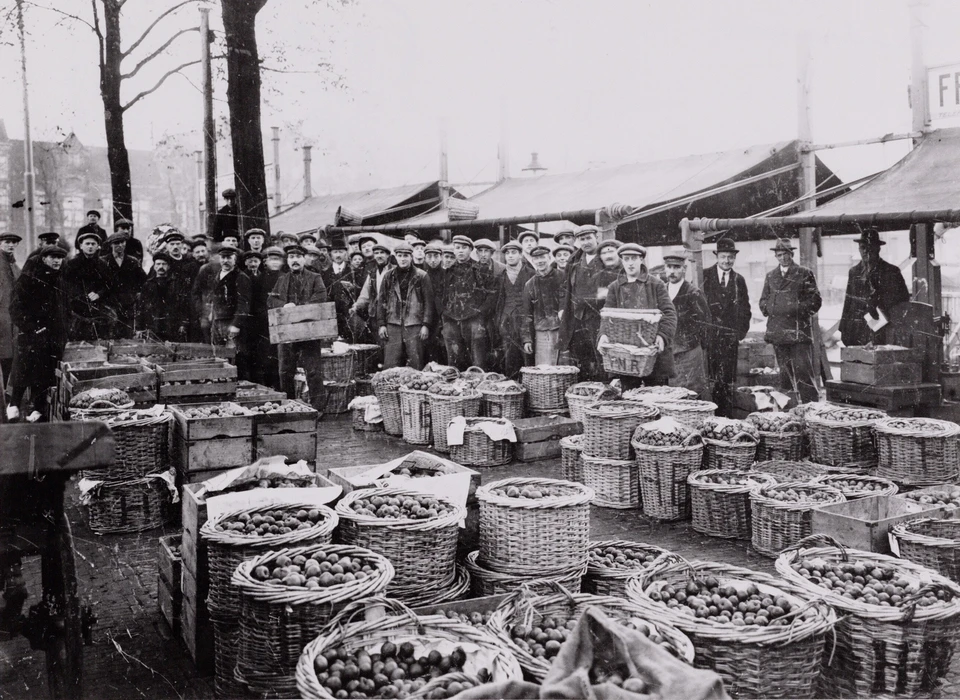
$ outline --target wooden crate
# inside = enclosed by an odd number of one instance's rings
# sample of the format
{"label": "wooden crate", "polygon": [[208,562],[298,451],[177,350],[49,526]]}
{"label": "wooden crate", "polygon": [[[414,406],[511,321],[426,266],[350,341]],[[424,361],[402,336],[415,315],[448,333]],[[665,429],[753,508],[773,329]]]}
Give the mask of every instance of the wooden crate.
{"label": "wooden crate", "polygon": [[283,455],[292,460],[316,461],[318,412],[304,402],[293,400],[284,400],[276,403],[287,406],[295,405],[297,410],[293,412],[263,413],[255,412],[256,459],[277,455]]}
{"label": "wooden crate", "polygon": [[922,381],[922,365],[918,362],[887,362],[874,364],[848,361],[844,361],[841,366],[841,381],[867,385],[886,386],[916,385]]}
{"label": "wooden crate", "polygon": [[222,470],[251,464],[255,459],[254,436],[215,438],[196,440],[185,440],[179,435],[175,435],[173,442],[173,450],[174,464],[178,471],[185,475],[197,472],[207,472],[213,470]]}
{"label": "wooden crate", "polygon": [[174,356],[174,352],[172,344],[161,342],[147,342],[128,340],[116,340],[110,342],[109,355],[110,360],[117,357],[133,356],[138,357],[149,357],[158,360],[172,360]]}
{"label": "wooden crate", "polygon": [[205,343],[173,343],[174,361],[181,361],[201,359],[221,359],[235,364],[236,352],[236,347],[230,347],[222,345],[216,345]]}
{"label": "wooden crate", "polygon": [[181,535],[170,535],[158,538],[158,573],[161,578],[179,591],[182,563],[182,557],[176,549],[181,545]]}
{"label": "wooden crate", "polygon": [[102,343],[91,343],[84,341],[78,342],[68,342],[65,348],[62,359],[63,362],[76,362],[99,361],[105,362],[108,357],[108,345],[106,342]]}
{"label": "wooden crate", "polygon": [[334,340],[339,336],[334,302],[319,303],[269,309],[268,316],[270,343],[275,344],[288,343],[307,340]]}
{"label": "wooden crate", "polygon": [[515,420],[513,424],[517,439],[515,447],[515,458],[524,462],[534,461],[559,457],[561,453],[560,440],[565,437],[572,435],[582,434],[584,426],[578,421],[569,417],[557,416],[539,416]]}
{"label": "wooden crate", "polygon": [[[246,409],[244,415],[198,418],[188,418],[184,411],[187,408],[202,407],[210,404],[198,404],[194,406],[178,405],[169,406],[176,422],[176,433],[182,440],[190,442],[217,438],[254,437],[254,414]],[[226,402],[233,406],[243,408],[232,402]]]}
{"label": "wooden crate", "polygon": [[213,628],[205,601],[207,589],[199,590],[196,577],[185,566],[182,571],[181,587],[182,591],[182,600],[180,622],[181,637],[190,657],[194,662],[199,675],[207,675],[213,672],[214,652],[214,639]]}
{"label": "wooden crate", "polygon": [[819,507],[811,511],[812,532],[825,534],[852,548],[886,554],[890,554],[889,531],[897,523],[922,517],[937,517],[945,511],[944,507],[930,506],[897,496],[886,496],[876,495]]}
{"label": "wooden crate", "polygon": [[233,401],[242,405],[247,406],[258,405],[268,401],[280,401],[288,398],[286,393],[278,391],[270,387],[239,379],[238,384],[236,397]]}
{"label": "wooden crate", "polygon": [[[64,402],[67,406],[71,398],[81,392],[91,388],[119,389],[125,391],[136,404],[156,404],[158,396],[157,375],[155,371],[142,365],[111,365],[84,371],[76,370],[79,375],[72,371],[64,380]],[[96,375],[88,378],[90,374]]]}
{"label": "wooden crate", "polygon": [[[475,501],[475,493],[481,482],[481,476],[479,472],[443,458],[421,451],[415,451],[403,458],[411,460],[412,464],[418,463],[431,462],[442,464],[449,474],[470,474],[470,485],[468,495],[468,503]],[[361,466],[341,467],[333,468],[328,471],[327,476],[332,483],[342,487],[344,494],[363,486],[359,477],[364,473],[379,465],[363,465]],[[406,484],[411,483],[415,484],[420,481],[429,481],[432,477],[424,477],[413,480],[406,480]],[[404,464],[401,462],[397,468],[401,468]]]}
{"label": "wooden crate", "polygon": [[841,362],[853,362],[874,365],[882,365],[898,363],[919,363],[923,361],[923,355],[922,350],[893,345],[883,346],[854,346],[841,348]]}
{"label": "wooden crate", "polygon": [[237,367],[223,360],[199,360],[193,361],[166,363],[158,365],[157,369],[159,377],[159,401],[164,402],[183,402],[199,396],[233,398],[237,390]]}
{"label": "wooden crate", "polygon": [[166,581],[162,577],[158,577],[157,593],[158,607],[161,616],[168,625],[175,635],[180,634],[180,625],[183,596],[182,598],[181,581],[179,578],[175,586]]}

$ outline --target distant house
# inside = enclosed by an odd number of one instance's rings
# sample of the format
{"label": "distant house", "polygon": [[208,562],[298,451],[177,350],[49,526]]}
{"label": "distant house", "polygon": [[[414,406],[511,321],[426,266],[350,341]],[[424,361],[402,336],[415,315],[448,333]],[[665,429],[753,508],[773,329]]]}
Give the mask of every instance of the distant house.
{"label": "distant house", "polygon": [[[112,232],[111,187],[106,147],[84,145],[73,133],[61,142],[33,141],[36,190],[35,209],[37,231],[52,230],[60,232],[71,244],[77,230],[85,223],[85,213],[92,208],[101,211],[101,226]],[[133,218],[136,236],[143,238],[156,224],[169,223],[189,232],[198,230],[196,166],[192,156],[175,153],[161,155],[153,151],[129,149],[133,195]],[[26,224],[22,204],[25,196],[23,140],[9,139],[0,119],[0,230],[17,233],[25,237]]]}

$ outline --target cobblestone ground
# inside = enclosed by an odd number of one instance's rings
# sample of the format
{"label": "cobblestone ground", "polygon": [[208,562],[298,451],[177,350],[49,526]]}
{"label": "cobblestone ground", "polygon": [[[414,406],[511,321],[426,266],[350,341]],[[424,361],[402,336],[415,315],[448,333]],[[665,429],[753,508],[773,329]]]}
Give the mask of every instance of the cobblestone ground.
{"label": "cobblestone ground", "polygon": [[[92,605],[98,619],[91,646],[85,647],[85,697],[91,700],[172,699],[213,698],[213,677],[199,677],[184,649],[160,617],[157,606],[157,537],[180,531],[174,524],[144,533],[100,536],[91,532],[76,501],[76,490],[71,488],[68,508],[76,544],[80,592],[85,603]],[[593,539],[626,539],[655,543],[688,558],[711,559],[773,573],[772,561],[753,552],[745,542],[720,540],[699,535],[686,523],[656,523],[635,512],[592,508],[590,529]],[[410,452],[412,448],[396,438],[350,430],[348,419],[327,419],[321,425],[318,464],[323,468],[379,463]],[[43,653],[32,651],[25,639],[0,642],[0,698],[33,699],[47,696]],[[560,460],[483,469],[484,482],[512,476],[557,476]],[[955,661],[944,686],[935,697],[960,697],[960,662]],[[24,568],[33,594],[39,579],[39,559],[27,560]]]}

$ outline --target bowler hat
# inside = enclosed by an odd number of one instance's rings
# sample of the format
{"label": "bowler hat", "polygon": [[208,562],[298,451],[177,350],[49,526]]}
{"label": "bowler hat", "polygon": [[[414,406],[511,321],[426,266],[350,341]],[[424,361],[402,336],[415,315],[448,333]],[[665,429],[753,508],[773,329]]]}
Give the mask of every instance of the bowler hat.
{"label": "bowler hat", "polygon": [[100,245],[101,240],[99,235],[94,232],[88,231],[78,235],[75,242],[78,247],[85,239],[92,238]]}
{"label": "bowler hat", "polygon": [[887,244],[879,238],[879,231],[875,228],[869,228],[862,231],[859,238],[853,240],[856,242],[869,247],[878,247]]}
{"label": "bowler hat", "polygon": [[7,232],[0,234],[0,241],[7,241],[20,242],[23,238],[17,234]]}
{"label": "bowler hat", "polygon": [[[637,256],[646,257],[646,248],[636,243],[626,243],[619,247],[618,251],[619,257],[630,256]],[[601,245],[610,243],[612,241],[606,241]]]}
{"label": "bowler hat", "polygon": [[49,256],[61,258],[65,258],[67,255],[67,251],[57,245],[46,245],[41,248],[39,255],[42,258]]}
{"label": "bowler hat", "polygon": [[792,244],[790,240],[786,238],[778,238],[775,247],[771,248],[774,252],[793,252],[796,248]]}
{"label": "bowler hat", "polygon": [[474,243],[468,236],[460,234],[453,237],[452,243],[456,244],[460,244],[468,246],[472,248],[474,247]]}
{"label": "bowler hat", "polygon": [[735,242],[733,239],[725,237],[717,240],[715,254],[724,253],[738,253],[739,251],[736,247]]}

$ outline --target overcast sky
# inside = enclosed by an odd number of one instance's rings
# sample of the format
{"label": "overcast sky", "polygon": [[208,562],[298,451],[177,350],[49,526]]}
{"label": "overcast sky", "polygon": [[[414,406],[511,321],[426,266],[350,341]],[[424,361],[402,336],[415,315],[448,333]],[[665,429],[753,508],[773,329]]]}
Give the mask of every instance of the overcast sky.
{"label": "overcast sky", "polygon": [[[811,35],[813,132],[818,143],[864,138],[911,129],[907,92],[910,68],[909,18],[906,0],[739,1],[543,0],[356,0],[346,6],[308,0],[271,0],[261,14],[257,26],[268,62],[283,48],[289,68],[310,72],[320,60],[329,62],[344,87],[331,87],[331,73],[265,74],[263,127],[282,126],[286,187],[299,196],[299,144],[308,139],[314,146],[314,182],[318,193],[426,181],[438,176],[438,137],[441,121],[446,123],[453,183],[495,179],[502,110],[506,114],[512,175],[518,175],[534,150],[551,172],[572,171],[599,164],[648,160],[796,138],[797,34],[805,28]],[[89,29],[76,22],[61,22],[43,3],[89,19],[89,0],[30,0],[26,10],[33,138],[57,140],[73,130],[85,144],[103,144],[103,111],[99,101],[96,41]],[[127,142],[130,148],[148,148],[165,135],[196,132],[202,116],[198,67],[192,67],[126,113]],[[960,2],[930,0],[926,7],[926,64],[933,66],[960,60]],[[0,50],[0,114],[11,137],[23,136],[16,35],[6,30]],[[903,155],[903,144],[832,153],[825,158],[847,179],[883,168]],[[176,42],[161,62],[137,75],[125,91],[127,98],[150,85],[165,69],[198,56],[198,36],[190,33]],[[123,21],[126,45],[170,0],[127,0]],[[198,11],[188,7],[164,25],[171,30],[197,23]],[[225,82],[217,82],[217,111],[225,114]],[[163,42],[162,31],[138,50],[141,57]],[[215,3],[212,27],[223,32]]]}

